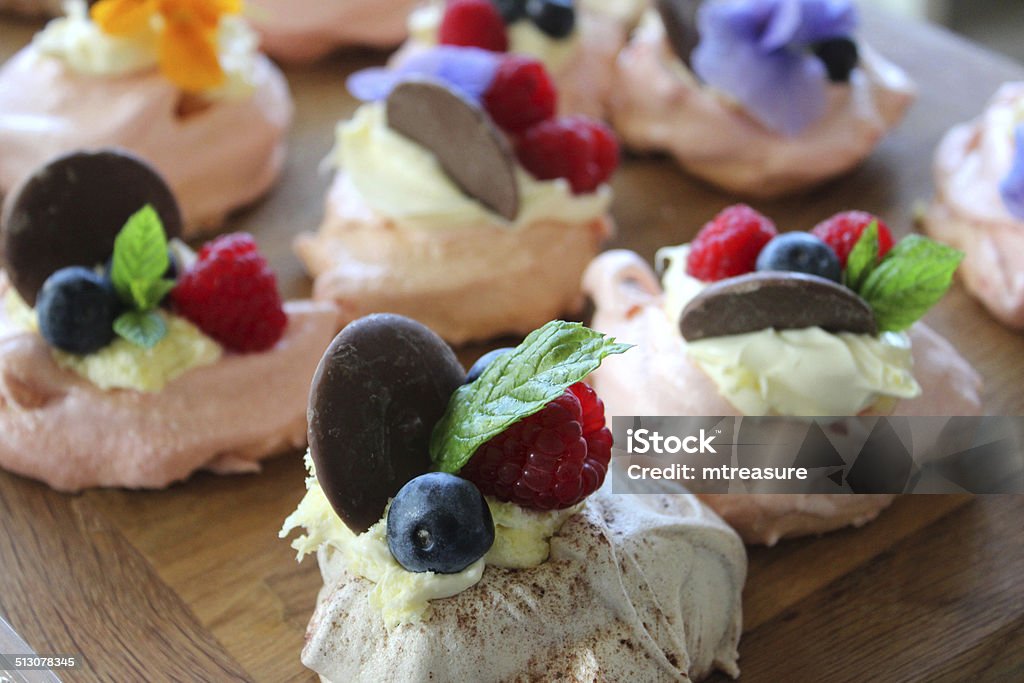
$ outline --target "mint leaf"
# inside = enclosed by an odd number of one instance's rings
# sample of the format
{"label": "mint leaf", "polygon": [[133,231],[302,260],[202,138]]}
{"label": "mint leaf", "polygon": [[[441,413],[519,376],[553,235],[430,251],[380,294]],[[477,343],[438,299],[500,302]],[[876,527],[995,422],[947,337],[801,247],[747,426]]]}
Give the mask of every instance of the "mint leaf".
{"label": "mint leaf", "polygon": [[878,234],[879,228],[877,220],[873,220],[864,230],[848,256],[846,270],[846,285],[855,292],[859,292],[867,278],[875,268],[878,262],[879,246],[879,239]]}
{"label": "mint leaf", "polygon": [[167,335],[167,327],[165,321],[157,312],[148,312],[130,311],[121,315],[114,321],[113,328],[115,333],[135,345],[148,350],[152,348]]}
{"label": "mint leaf", "polygon": [[590,374],[608,355],[625,353],[632,345],[614,343],[613,339],[575,323],[552,321],[529,335],[519,347],[495,360],[477,381],[459,388],[450,399],[446,412],[433,430],[430,448],[431,457],[437,470],[454,473],[460,470],[480,446],[518,421],[538,412],[547,404],[562,394],[566,388]]}
{"label": "mint leaf", "polygon": [[146,205],[128,219],[115,241],[111,273],[112,282],[120,298],[128,305],[139,311],[146,311],[154,308],[168,291],[164,285],[154,286],[154,282],[159,282],[169,266],[167,238],[160,217],[151,205]]}
{"label": "mint leaf", "polygon": [[859,294],[874,309],[879,331],[898,331],[908,328],[942,298],[951,284],[953,275],[964,256],[962,252],[918,235],[910,235],[894,247],[883,261],[867,277]]}

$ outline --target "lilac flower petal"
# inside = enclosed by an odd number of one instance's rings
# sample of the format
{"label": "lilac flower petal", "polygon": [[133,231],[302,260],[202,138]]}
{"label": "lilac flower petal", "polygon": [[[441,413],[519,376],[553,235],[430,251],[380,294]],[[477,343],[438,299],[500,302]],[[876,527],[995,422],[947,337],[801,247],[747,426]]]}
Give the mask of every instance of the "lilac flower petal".
{"label": "lilac flower petal", "polygon": [[851,36],[857,28],[858,16],[856,8],[851,0],[800,0],[801,16],[798,30],[793,34],[792,43],[805,46],[830,39]]}
{"label": "lilac flower petal", "polygon": [[397,81],[397,77],[394,72],[382,67],[374,67],[358,71],[350,75],[346,83],[347,90],[356,98],[362,101],[374,101],[381,100],[387,97]]}
{"label": "lilac flower petal", "polygon": [[1010,171],[1000,184],[1000,193],[1005,206],[1014,217],[1019,220],[1024,220],[1024,123],[1015,128],[1015,147],[1014,160]]}
{"label": "lilac flower petal", "polygon": [[348,79],[347,86],[352,95],[363,101],[376,101],[386,98],[397,83],[411,77],[426,77],[441,81],[462,95],[474,101],[479,101],[493,80],[501,59],[499,54],[479,49],[448,46],[439,46],[413,54],[393,69],[371,68],[354,73]]}
{"label": "lilac flower petal", "polygon": [[801,30],[802,4],[801,0],[777,0],[771,8],[763,27],[757,45],[766,52],[782,49],[793,43],[794,37]]}

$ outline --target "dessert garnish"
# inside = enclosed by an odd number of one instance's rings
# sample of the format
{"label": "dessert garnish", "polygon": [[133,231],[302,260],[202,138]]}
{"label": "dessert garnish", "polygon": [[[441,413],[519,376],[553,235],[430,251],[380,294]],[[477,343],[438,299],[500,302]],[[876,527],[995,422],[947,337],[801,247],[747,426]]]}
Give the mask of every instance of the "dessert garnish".
{"label": "dessert garnish", "polygon": [[688,303],[680,318],[680,330],[687,341],[772,328],[779,330],[820,327],[828,331],[871,335],[906,330],[938,302],[947,291],[963,255],[958,251],[918,235],[910,235],[894,245],[890,230],[875,217],[863,212],[843,212],[818,225],[811,233],[791,232],[777,235],[771,220],[740,204],[726,209],[698,233],[687,253],[687,274],[699,280],[712,283]]}
{"label": "dessert garnish", "polygon": [[91,17],[100,29],[111,36],[124,37],[143,36],[149,34],[158,42],[157,52],[160,69],[167,79],[185,91],[198,92],[222,85],[226,78],[220,59],[218,43],[218,32],[222,16],[240,14],[242,7],[241,0],[100,0],[91,7]]}
{"label": "dessert garnish", "polygon": [[[767,128],[786,135],[797,135],[825,114],[829,82],[847,82],[858,61],[858,51],[852,36],[857,24],[856,10],[851,0],[759,0],[719,1],[705,2],[696,14],[699,40],[690,57],[694,72],[706,83],[736,99],[757,120]],[[686,22],[693,12],[671,13]],[[669,29],[669,35],[682,34],[689,29]]]}
{"label": "dessert garnish", "polygon": [[576,12],[573,0],[447,0],[438,30],[438,42],[447,45],[475,47],[504,53],[509,47],[508,29],[517,22],[528,21],[549,38],[558,40],[565,39],[572,35],[576,24]]}
{"label": "dessert garnish", "polygon": [[519,210],[518,188],[514,173],[514,161],[507,142],[484,111],[444,86],[427,81],[408,80],[396,86],[387,98],[386,108],[389,127],[431,150],[448,176],[466,193],[506,219],[514,220]]}
{"label": "dessert garnish", "polygon": [[168,239],[181,236],[182,220],[176,199],[160,175],[148,163],[120,149],[72,153],[56,158],[29,176],[11,192],[5,204],[0,245],[4,268],[17,292],[28,305],[35,305],[37,294],[48,277],[57,270],[70,266],[92,267],[105,262],[113,252],[116,237],[131,215],[146,205],[153,206]]}
{"label": "dessert garnish", "polygon": [[[250,235],[226,235],[205,246],[197,257],[179,240],[168,241],[163,215],[177,235],[181,225],[179,211],[170,190],[151,168],[130,155],[110,150],[59,157],[27,180],[12,198],[3,226],[4,265],[13,282],[22,285],[9,294],[30,329],[35,327],[52,348],[59,365],[72,369],[103,388],[126,388],[158,392],[166,383],[192,367],[215,362],[224,348],[242,352],[269,350],[282,337],[287,321],[274,276]],[[130,201],[144,202],[127,216]],[[38,294],[33,284],[43,278]],[[119,229],[110,226],[120,220]]]}
{"label": "dessert garnish", "polygon": [[575,195],[592,193],[609,180],[619,162],[619,148],[614,134],[603,123],[585,116],[556,116],[557,91],[541,62],[518,55],[495,55],[476,48],[441,46],[422,51],[395,69],[370,68],[352,75],[347,86],[356,97],[371,102],[385,100],[387,126],[431,151],[448,177],[467,195],[507,220],[514,222],[522,206],[516,161],[537,181],[565,179]]}
{"label": "dessert garnish", "polygon": [[595,491],[605,479],[613,439],[605,424],[603,404],[582,380],[608,356],[630,348],[573,322],[554,321],[530,334],[521,346],[487,354],[468,377],[447,345],[426,327],[401,315],[375,314],[349,324],[328,348],[315,375],[310,396],[309,421],[310,456],[321,491],[342,522],[360,538],[380,538],[384,521],[387,545],[396,563],[413,573],[459,574],[480,561],[495,542],[495,526],[490,507],[504,501],[535,511],[569,510]]}
{"label": "dessert garnish", "polygon": [[1013,143],[1014,147],[1013,163],[1010,171],[1001,182],[999,187],[1000,195],[1004,204],[1008,210],[1016,219],[1024,221],[1024,124],[1019,124],[1015,130]]}

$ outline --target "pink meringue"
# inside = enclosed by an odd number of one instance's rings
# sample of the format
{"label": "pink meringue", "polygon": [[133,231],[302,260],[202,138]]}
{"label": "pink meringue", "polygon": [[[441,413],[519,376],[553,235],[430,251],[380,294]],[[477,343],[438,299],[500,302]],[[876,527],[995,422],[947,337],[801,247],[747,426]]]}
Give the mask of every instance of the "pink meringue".
{"label": "pink meringue", "polygon": [[281,72],[264,56],[257,56],[251,73],[253,92],[244,98],[207,100],[185,95],[154,69],[124,76],[93,76],[78,74],[59,59],[42,55],[34,44],[17,53],[0,71],[0,191],[7,192],[23,177],[57,155],[77,149],[114,146],[133,151],[156,166],[178,197],[189,235],[221,225],[228,213],[255,201],[268,191],[281,171],[293,108],[287,84]]}
{"label": "pink meringue", "polygon": [[364,46],[386,48],[398,45],[407,36],[406,17],[420,1],[413,0],[249,0],[246,16],[261,35],[263,49],[275,58],[290,62],[311,62],[324,56],[336,48],[348,46]]}
{"label": "pink meringue", "polygon": [[561,314],[580,311],[583,301],[578,285],[583,271],[614,227],[606,215],[579,224],[540,219],[516,228],[493,225],[472,225],[460,228],[405,228],[370,208],[343,172],[339,172],[327,196],[325,217],[318,233],[299,235],[294,246],[314,279],[314,298],[336,301],[346,323],[372,312],[391,312],[406,315],[422,322],[450,342],[457,344],[509,334],[524,335]]}
{"label": "pink meringue", "polygon": [[[666,415],[729,416],[741,414],[721,395],[717,386],[686,354],[677,323],[665,314],[662,288],[650,266],[633,251],[615,250],[601,254],[588,268],[583,280],[584,291],[596,302],[592,328],[638,346],[630,353],[608,362],[590,377],[593,385],[605,401],[607,415]],[[849,525],[860,526],[876,517],[894,498],[889,495],[753,495],[701,495],[706,502],[739,532],[746,542],[772,545],[782,538],[822,533]],[[912,344],[915,377],[923,390],[919,398],[898,401],[890,413],[901,415],[981,415],[980,377],[946,340],[920,322],[908,331]]]}
{"label": "pink meringue", "polygon": [[861,42],[859,67],[852,72],[850,83],[829,86],[827,114],[800,134],[790,138],[765,128],[722,94],[700,83],[669,46],[662,22],[651,13],[618,56],[610,101],[611,120],[625,146],[641,151],[664,151],[672,155],[684,170],[726,190],[754,197],[772,197],[808,188],[850,170],[866,158],[884,134],[898,123],[915,98],[915,87],[906,74]]}
{"label": "pink meringue", "polygon": [[[337,312],[331,304],[297,301],[284,304],[289,320],[285,335],[271,351],[254,354],[229,354],[213,365],[192,369],[155,394],[127,390],[103,391],[71,370],[60,369],[47,343],[37,333],[22,330],[0,313],[0,467],[39,480],[61,491],[76,491],[90,487],[164,488],[201,468],[223,474],[258,471],[260,459],[305,444],[307,391],[320,356],[338,329]],[[0,273],[0,300],[10,288],[5,275]]]}
{"label": "pink meringue", "polygon": [[993,315],[1010,327],[1024,328],[1024,222],[1014,217],[1005,206],[999,191],[1000,183],[1010,170],[1013,158],[1015,125],[1024,106],[1024,82],[1003,84],[984,113],[973,121],[953,127],[945,136],[936,151],[934,169],[936,195],[922,218],[922,229],[936,239],[952,245],[967,254],[959,270],[966,288],[988,308]]}

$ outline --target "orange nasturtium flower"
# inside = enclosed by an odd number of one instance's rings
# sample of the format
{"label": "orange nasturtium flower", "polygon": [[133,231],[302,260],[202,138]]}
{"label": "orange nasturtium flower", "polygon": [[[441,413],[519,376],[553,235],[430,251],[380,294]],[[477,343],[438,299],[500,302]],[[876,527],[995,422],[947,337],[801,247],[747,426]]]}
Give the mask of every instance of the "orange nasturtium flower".
{"label": "orange nasturtium flower", "polygon": [[219,62],[218,29],[221,16],[225,14],[238,14],[241,10],[241,0],[101,0],[91,7],[91,17],[103,32],[116,36],[127,36],[140,33],[150,27],[154,16],[161,17],[159,32],[158,59],[161,70],[171,82],[186,91],[201,91],[221,85],[226,77]]}

